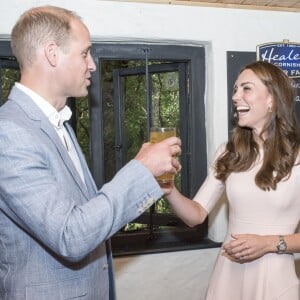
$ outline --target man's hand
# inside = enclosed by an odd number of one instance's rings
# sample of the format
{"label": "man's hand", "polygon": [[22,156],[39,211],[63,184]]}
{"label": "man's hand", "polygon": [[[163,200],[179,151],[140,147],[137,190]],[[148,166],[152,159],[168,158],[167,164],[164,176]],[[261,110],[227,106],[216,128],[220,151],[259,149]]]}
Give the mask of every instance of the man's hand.
{"label": "man's hand", "polygon": [[148,168],[155,177],[167,173],[177,174],[181,170],[181,166],[179,162],[175,157],[181,154],[181,140],[177,137],[170,137],[158,143],[153,144],[148,142],[143,144],[136,156],[135,159],[141,162],[144,166]]}

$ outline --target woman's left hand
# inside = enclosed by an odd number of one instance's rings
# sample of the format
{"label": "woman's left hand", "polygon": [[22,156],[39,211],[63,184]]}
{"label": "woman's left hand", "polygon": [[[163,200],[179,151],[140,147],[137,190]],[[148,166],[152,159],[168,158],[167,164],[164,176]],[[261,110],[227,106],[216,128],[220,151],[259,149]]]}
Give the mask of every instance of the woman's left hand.
{"label": "woman's left hand", "polygon": [[267,253],[268,240],[267,236],[263,236],[254,234],[232,234],[232,240],[228,242],[223,245],[224,254],[230,259],[237,262],[242,263],[249,262],[254,260],[262,256]]}

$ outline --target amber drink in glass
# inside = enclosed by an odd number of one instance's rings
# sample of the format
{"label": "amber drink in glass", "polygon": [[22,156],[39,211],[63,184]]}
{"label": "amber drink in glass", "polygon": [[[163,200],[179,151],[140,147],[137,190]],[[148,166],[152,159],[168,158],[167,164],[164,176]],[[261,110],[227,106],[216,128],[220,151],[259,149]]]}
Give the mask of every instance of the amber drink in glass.
{"label": "amber drink in glass", "polygon": [[[152,143],[156,143],[173,136],[176,136],[176,128],[172,127],[152,127],[150,130],[150,142]],[[169,173],[165,173],[165,174],[156,177],[156,179],[161,187],[165,187],[165,188],[169,187],[174,180],[174,174]]]}

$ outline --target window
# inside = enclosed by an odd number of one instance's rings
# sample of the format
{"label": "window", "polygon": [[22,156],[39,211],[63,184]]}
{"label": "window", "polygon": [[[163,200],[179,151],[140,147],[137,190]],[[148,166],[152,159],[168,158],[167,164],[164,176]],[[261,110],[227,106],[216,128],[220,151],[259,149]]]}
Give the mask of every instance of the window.
{"label": "window", "polygon": [[[205,90],[205,47],[147,44],[100,44],[94,43],[92,53],[98,69],[93,75],[90,93],[92,124],[91,122],[92,157],[93,175],[99,187],[111,178],[115,172],[134,156],[142,143],[147,140],[149,129],[152,123],[168,126],[176,126],[178,134],[181,138],[183,151],[180,158],[183,168],[180,175],[176,180],[176,184],[185,195],[192,197],[205,178],[207,169],[204,96]],[[161,198],[156,204],[138,218],[118,232],[112,239],[112,247],[114,255],[170,251],[220,246],[207,239],[207,222],[195,228],[188,228],[171,212],[165,200]]]}
{"label": "window", "polygon": [[[71,122],[88,162],[96,183],[99,188],[106,182],[125,164],[134,157],[143,142],[147,141],[151,124],[176,127],[178,136],[182,139],[182,154],[180,158],[183,167],[180,174],[175,181],[178,188],[186,195],[190,197],[194,195],[206,176],[207,164],[204,98],[205,88],[205,47],[147,44],[93,43],[92,54],[98,70],[92,74],[92,83],[88,97],[81,99],[69,99],[68,103],[71,107],[73,114]],[[162,198],[146,212],[123,228],[111,239],[113,256],[133,254],[213,247],[220,246],[207,238],[207,222],[195,228],[189,228],[173,214],[164,198]],[[2,91],[6,85],[4,75],[8,69],[16,69],[17,65],[11,54],[8,41],[0,41],[1,99],[6,98]]]}

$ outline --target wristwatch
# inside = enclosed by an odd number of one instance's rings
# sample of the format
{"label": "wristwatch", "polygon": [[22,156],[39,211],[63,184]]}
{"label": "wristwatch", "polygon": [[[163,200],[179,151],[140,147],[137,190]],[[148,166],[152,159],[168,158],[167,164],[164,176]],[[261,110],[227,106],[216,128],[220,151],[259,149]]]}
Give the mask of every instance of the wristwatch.
{"label": "wristwatch", "polygon": [[279,254],[282,254],[286,252],[287,246],[287,245],[284,239],[284,236],[280,235],[279,237],[279,241],[277,245],[277,251],[278,249],[277,253]]}

